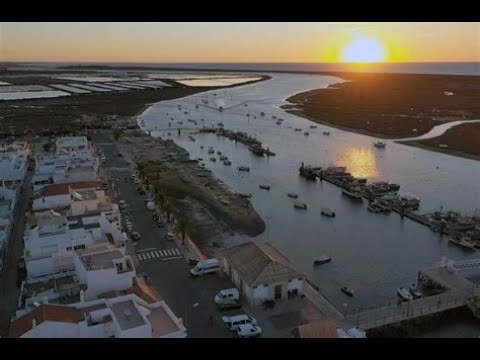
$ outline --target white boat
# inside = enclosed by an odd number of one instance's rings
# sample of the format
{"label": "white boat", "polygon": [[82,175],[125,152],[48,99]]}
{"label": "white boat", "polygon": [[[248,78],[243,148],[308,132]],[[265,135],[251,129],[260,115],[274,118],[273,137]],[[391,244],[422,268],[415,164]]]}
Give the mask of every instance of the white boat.
{"label": "white boat", "polygon": [[321,214],[328,217],[334,217],[336,216],[335,212],[328,208],[322,208],[321,210]]}
{"label": "white boat", "polygon": [[314,265],[318,265],[330,262],[332,259],[331,257],[324,254],[318,258],[314,259]]}
{"label": "white boat", "polygon": [[422,297],[422,294],[418,289],[417,285],[414,283],[412,283],[409,288],[409,290],[412,296],[416,299]]}
{"label": "white boat", "polygon": [[384,148],[386,147],[386,143],[385,143],[381,141],[378,141],[374,143],[374,146],[377,148]]}
{"label": "white boat", "polygon": [[305,210],[307,209],[307,205],[305,203],[295,202],[294,205],[295,208]]}
{"label": "white boat", "polygon": [[403,287],[401,287],[397,289],[397,293],[399,297],[403,300],[408,301],[413,300],[413,297],[409,290]]}

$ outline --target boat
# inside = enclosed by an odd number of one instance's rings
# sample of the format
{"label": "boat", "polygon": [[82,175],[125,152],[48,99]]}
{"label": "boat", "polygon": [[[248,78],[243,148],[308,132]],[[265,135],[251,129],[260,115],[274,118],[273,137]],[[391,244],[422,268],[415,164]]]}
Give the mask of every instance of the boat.
{"label": "boat", "polygon": [[303,129],[300,128],[295,128],[294,131],[299,132]]}
{"label": "boat", "polygon": [[211,156],[210,161],[215,162],[216,162],[216,158],[212,157]]}
{"label": "boat", "polygon": [[201,144],[200,149],[203,149],[205,147],[202,145]]}
{"label": "boat", "polygon": [[295,208],[305,210],[307,209],[307,204],[298,202],[295,202],[294,205]]}
{"label": "boat", "polygon": [[382,212],[382,210],[377,204],[373,203],[372,203],[368,205],[367,210],[374,213],[378,213]]}
{"label": "boat", "polygon": [[329,136],[330,134],[330,132],[328,131],[323,131],[323,135]]}
{"label": "boat", "polygon": [[208,154],[212,154],[216,152],[212,149],[209,149],[208,152]]}
{"label": "boat", "polygon": [[276,123],[277,125],[281,125],[283,123],[281,121],[277,121]]}
{"label": "boat", "polygon": [[330,209],[326,208],[322,208],[321,210],[321,214],[328,217],[334,217],[336,216],[335,212]]}
{"label": "boat", "polygon": [[417,285],[414,283],[412,283],[409,288],[409,290],[414,299],[416,299],[422,297],[422,293],[418,290]]}
{"label": "boat", "polygon": [[203,161],[203,158],[197,158],[198,161]]}
{"label": "boat", "polygon": [[311,125],[310,128],[313,129],[317,128],[317,126],[315,125]]}
{"label": "boat", "polygon": [[297,199],[298,197],[298,195],[294,193],[288,193],[287,195],[288,197]]}
{"label": "boat", "polygon": [[259,188],[267,190],[270,190],[270,186],[269,185],[265,185],[261,184],[260,186],[259,184]]}
{"label": "boat", "polygon": [[266,115],[264,114],[266,113],[262,112],[260,114],[262,117]]}
{"label": "boat", "polygon": [[277,117],[276,116],[272,116],[272,119],[276,119]]}
{"label": "boat", "polygon": [[222,152],[221,151],[217,151],[217,155],[222,155]]}
{"label": "boat", "polygon": [[218,125],[216,126],[223,127],[224,127],[224,124],[220,122],[216,124]]}
{"label": "boat", "polygon": [[243,171],[248,172],[250,171],[250,168],[247,166],[239,166],[238,169],[239,171]]}
{"label": "boat", "polygon": [[466,238],[458,239],[458,240],[454,238],[450,237],[448,241],[458,246],[468,250],[475,251],[475,245],[469,241],[468,242]]}
{"label": "boat", "polygon": [[413,300],[413,297],[409,290],[403,287],[401,287],[397,289],[397,293],[400,298],[405,301],[408,301]]}
{"label": "boat", "polygon": [[348,287],[345,286],[341,288],[341,291],[345,294],[352,297],[354,296],[354,290]]}
{"label": "boat", "polygon": [[223,161],[228,160],[228,157],[224,155],[220,156],[219,159]]}
{"label": "boat", "polygon": [[386,147],[386,143],[385,143],[381,141],[378,141],[374,143],[374,146],[377,148],[384,148]]}
{"label": "boat", "polygon": [[309,136],[309,132],[304,132],[305,137],[306,136]]}
{"label": "boat", "polygon": [[238,195],[241,197],[246,198],[251,198],[252,196],[252,194],[239,193]]}
{"label": "boat", "polygon": [[360,193],[351,190],[345,189],[343,189],[341,193],[349,197],[354,200],[361,201],[363,201],[363,199]]}
{"label": "boat", "polygon": [[318,265],[330,262],[332,259],[331,257],[324,254],[318,258],[314,259],[314,265]]}
{"label": "boat", "polygon": [[232,164],[229,160],[227,160],[223,162],[224,165],[229,166]]}

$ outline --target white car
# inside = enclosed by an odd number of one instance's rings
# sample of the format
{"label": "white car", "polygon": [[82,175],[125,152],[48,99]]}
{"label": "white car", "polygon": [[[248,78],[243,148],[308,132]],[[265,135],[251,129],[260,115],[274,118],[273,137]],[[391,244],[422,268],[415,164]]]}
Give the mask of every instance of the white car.
{"label": "white car", "polygon": [[257,337],[262,335],[262,329],[258,326],[250,324],[247,324],[243,325],[239,325],[237,329],[237,336],[241,338]]}
{"label": "white car", "polygon": [[238,327],[242,325],[254,325],[254,327],[257,323],[256,319],[252,317],[245,314],[241,314],[243,315],[228,316],[224,316],[223,315],[222,320],[230,331],[237,331]]}

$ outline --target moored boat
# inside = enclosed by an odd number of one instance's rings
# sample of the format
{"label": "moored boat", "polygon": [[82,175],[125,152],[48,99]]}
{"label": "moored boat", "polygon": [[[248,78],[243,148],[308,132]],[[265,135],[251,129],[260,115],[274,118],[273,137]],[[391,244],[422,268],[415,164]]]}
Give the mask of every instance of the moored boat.
{"label": "moored boat", "polygon": [[382,149],[386,147],[386,143],[385,143],[381,141],[378,141],[374,143],[374,145],[376,148],[380,148]]}
{"label": "moored boat", "polygon": [[299,202],[295,202],[294,204],[294,208],[305,210],[307,209],[307,204]]}
{"label": "moored boat", "polygon": [[329,136],[330,134],[330,132],[328,131],[323,131],[323,135]]}
{"label": "moored boat", "polygon": [[341,288],[341,291],[347,295],[353,297],[354,295],[354,290],[348,287],[345,286]]}
{"label": "moored boat", "polygon": [[464,238],[460,239],[457,239],[450,237],[448,241],[458,246],[471,251],[475,251],[475,245],[471,242]]}
{"label": "moored boat", "polygon": [[247,166],[239,166],[238,169],[240,171],[249,172],[250,170],[251,169]]}
{"label": "moored boat", "polygon": [[288,193],[287,196],[291,198],[296,198],[294,199],[298,198],[298,195],[294,193]]}
{"label": "moored boat", "polygon": [[418,289],[417,285],[414,283],[412,283],[409,288],[409,290],[414,299],[416,299],[422,297],[422,294]]}
{"label": "moored boat", "polygon": [[335,212],[328,208],[322,208],[321,210],[321,214],[328,217],[334,217],[336,216]]}
{"label": "moored boat", "polygon": [[354,200],[359,201],[363,201],[363,199],[360,193],[353,190],[345,189],[343,189],[341,193],[349,197]]}
{"label": "moored boat", "polygon": [[332,259],[331,257],[324,254],[318,258],[314,259],[314,265],[318,265],[330,262]]}
{"label": "moored boat", "polygon": [[227,160],[223,162],[224,165],[229,166],[232,164],[229,160]]}
{"label": "moored boat", "polygon": [[261,184],[260,186],[259,184],[259,188],[266,190],[270,190],[270,186],[268,185]]}
{"label": "moored boat", "polygon": [[399,297],[403,300],[408,301],[413,300],[413,297],[409,290],[403,287],[401,287],[397,289],[397,293]]}

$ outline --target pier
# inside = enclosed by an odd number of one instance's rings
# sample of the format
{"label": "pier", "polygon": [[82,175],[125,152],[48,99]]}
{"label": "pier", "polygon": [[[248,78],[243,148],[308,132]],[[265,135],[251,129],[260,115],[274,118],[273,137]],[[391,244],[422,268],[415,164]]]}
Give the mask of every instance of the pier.
{"label": "pier", "polygon": [[435,287],[444,291],[440,294],[425,297],[406,302],[400,302],[370,309],[355,312],[345,315],[345,319],[351,322],[363,330],[368,330],[405,321],[436,314],[449,310],[466,306],[468,305],[475,315],[478,309],[471,307],[476,303],[474,300],[480,296],[480,288],[473,282],[467,279],[462,275],[462,271],[467,270],[480,270],[480,259],[461,261],[455,261],[444,259],[436,266],[418,272],[418,281],[419,285]]}

